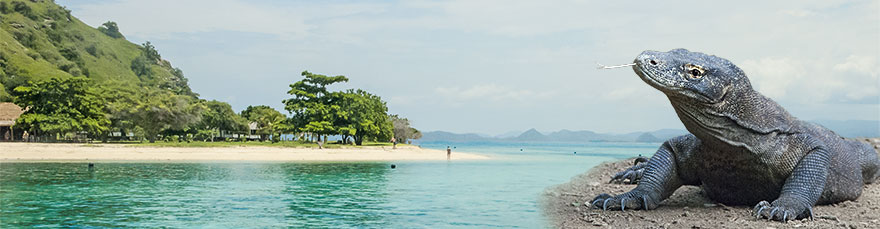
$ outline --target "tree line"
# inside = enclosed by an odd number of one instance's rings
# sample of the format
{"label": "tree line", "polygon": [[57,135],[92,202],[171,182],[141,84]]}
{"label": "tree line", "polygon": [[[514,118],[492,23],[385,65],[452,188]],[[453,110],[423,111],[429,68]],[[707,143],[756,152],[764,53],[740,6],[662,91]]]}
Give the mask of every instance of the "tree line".
{"label": "tree line", "polygon": [[345,76],[327,76],[304,71],[301,75],[305,78],[292,84],[288,93],[291,97],[282,101],[290,117],[268,106],[262,105],[249,107],[237,114],[229,104],[221,101],[200,99],[193,93],[183,93],[152,87],[131,87],[109,84],[97,84],[87,77],[54,78],[26,84],[15,88],[12,93],[15,103],[27,110],[18,118],[15,128],[24,130],[43,141],[52,141],[79,136],[105,141],[126,139],[133,135],[136,140],[158,141],[212,141],[216,139],[226,139],[230,133],[248,137],[249,125],[254,125],[260,141],[281,141],[281,134],[292,134],[299,141],[326,141],[329,135],[340,135],[342,143],[361,145],[365,141],[389,141],[392,137],[399,142],[421,137],[419,131],[409,126],[409,121],[396,115],[389,115],[386,103],[378,96],[359,89],[350,89],[342,91],[328,91],[328,85],[349,81]]}

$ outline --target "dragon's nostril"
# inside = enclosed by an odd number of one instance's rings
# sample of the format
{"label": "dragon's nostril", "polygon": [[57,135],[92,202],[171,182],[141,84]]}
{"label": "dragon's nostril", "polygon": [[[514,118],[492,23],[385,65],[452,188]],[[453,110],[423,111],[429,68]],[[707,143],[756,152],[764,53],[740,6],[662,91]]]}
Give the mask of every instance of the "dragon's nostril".
{"label": "dragon's nostril", "polygon": [[650,64],[655,65],[657,65],[657,62],[654,60],[650,60]]}

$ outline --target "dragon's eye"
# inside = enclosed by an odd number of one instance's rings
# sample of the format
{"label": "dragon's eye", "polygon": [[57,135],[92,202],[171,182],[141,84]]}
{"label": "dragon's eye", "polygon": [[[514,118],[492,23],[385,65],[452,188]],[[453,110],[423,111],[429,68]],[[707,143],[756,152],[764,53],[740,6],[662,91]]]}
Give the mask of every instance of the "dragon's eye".
{"label": "dragon's eye", "polygon": [[705,70],[700,66],[691,64],[687,64],[686,63],[685,68],[687,71],[689,78],[694,79],[699,79],[705,74]]}

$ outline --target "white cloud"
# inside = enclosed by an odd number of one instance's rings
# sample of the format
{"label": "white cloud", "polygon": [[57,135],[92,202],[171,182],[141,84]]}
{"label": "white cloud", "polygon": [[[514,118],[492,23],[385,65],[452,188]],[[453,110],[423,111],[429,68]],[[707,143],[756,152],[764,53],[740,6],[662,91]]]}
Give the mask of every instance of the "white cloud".
{"label": "white cloud", "polygon": [[787,97],[788,91],[795,81],[802,80],[805,74],[804,65],[789,58],[764,58],[757,60],[747,60],[739,65],[743,70],[752,82],[752,85],[761,93],[772,98],[783,99]]}
{"label": "white cloud", "polygon": [[817,15],[816,13],[810,10],[802,9],[790,9],[786,10],[782,10],[781,13],[787,15],[797,17],[808,17]]}
{"label": "white cloud", "polygon": [[869,56],[850,55],[843,63],[834,65],[822,64],[829,60],[816,58],[802,57],[796,59],[791,57],[767,57],[755,60],[746,60],[739,65],[747,74],[756,90],[769,97],[784,101],[793,101],[806,104],[813,103],[856,102],[880,95],[880,80],[876,58]]}
{"label": "white cloud", "polygon": [[280,39],[296,39],[311,35],[312,31],[320,27],[309,20],[333,18],[362,13],[374,13],[383,11],[383,5],[377,4],[305,4],[295,7],[282,7],[237,0],[156,0],[150,1],[128,0],[101,3],[78,5],[75,15],[88,15],[82,19],[95,27],[108,20],[118,22],[122,34],[143,37],[171,37],[181,33],[192,33],[222,31],[245,32],[277,35]]}
{"label": "white cloud", "polygon": [[867,56],[851,55],[846,58],[844,63],[837,64],[832,68],[840,73],[835,74],[844,77],[846,82],[851,82],[850,87],[845,90],[847,99],[858,100],[868,97],[875,97],[880,95],[880,76],[877,75],[880,71],[877,58],[873,56]]}
{"label": "white cloud", "polygon": [[390,105],[403,106],[407,106],[415,104],[422,99],[421,98],[420,96],[391,96],[388,100],[388,104]]}
{"label": "white cloud", "polygon": [[424,16],[418,23],[435,27],[455,28],[473,32],[487,32],[492,34],[515,37],[522,36],[545,35],[550,33],[608,26],[608,24],[595,23],[603,18],[599,13],[603,7],[615,4],[627,4],[625,3],[598,1],[516,1],[494,0],[457,0],[453,1],[410,1],[403,3],[413,8],[438,10],[440,14]]}
{"label": "white cloud", "polygon": [[843,63],[837,64],[834,66],[834,70],[844,72],[850,72],[860,74],[865,74],[871,76],[876,80],[880,71],[880,66],[876,57],[872,56],[849,55]]}
{"label": "white cloud", "polygon": [[482,101],[499,102],[524,102],[550,98],[557,94],[551,91],[535,91],[527,89],[522,89],[496,85],[497,84],[484,84],[464,88],[460,87],[437,87],[434,92],[445,98],[458,102],[478,102]]}

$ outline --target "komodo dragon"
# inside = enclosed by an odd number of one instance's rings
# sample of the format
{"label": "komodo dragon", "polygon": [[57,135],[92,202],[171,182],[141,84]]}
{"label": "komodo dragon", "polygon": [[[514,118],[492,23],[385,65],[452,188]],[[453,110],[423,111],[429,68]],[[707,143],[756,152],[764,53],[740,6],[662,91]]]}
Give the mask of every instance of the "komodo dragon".
{"label": "komodo dragon", "polygon": [[668,52],[644,51],[635,60],[633,69],[642,80],[665,94],[685,127],[691,134],[676,137],[666,141],[646,163],[637,165],[616,175],[612,181],[639,180],[637,187],[626,193],[614,196],[603,193],[591,201],[592,206],[606,210],[653,209],[682,185],[700,185],[710,199],[728,205],[756,205],[752,213],[755,217],[781,221],[813,217],[812,206],[819,204],[830,204],[858,198],[865,184],[875,181],[880,175],[880,161],[877,154],[868,144],[846,139],[821,126],[796,119],[775,102],[755,91],[743,71],[726,59],[683,49],[676,49]]}

